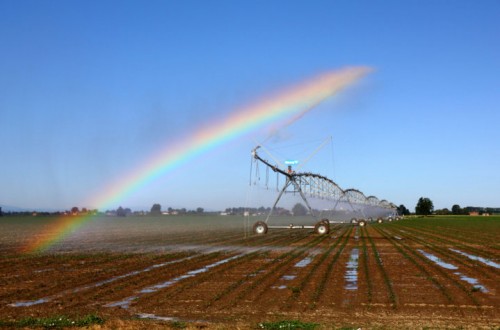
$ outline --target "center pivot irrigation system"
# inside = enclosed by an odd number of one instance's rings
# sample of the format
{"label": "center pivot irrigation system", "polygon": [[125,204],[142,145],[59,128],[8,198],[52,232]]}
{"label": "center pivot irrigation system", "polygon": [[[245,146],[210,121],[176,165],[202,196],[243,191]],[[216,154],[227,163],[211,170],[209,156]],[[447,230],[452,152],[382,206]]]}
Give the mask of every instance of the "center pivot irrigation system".
{"label": "center pivot irrigation system", "polygon": [[[285,183],[278,191],[278,195],[265,220],[256,222],[253,227],[254,234],[267,234],[268,229],[275,228],[301,229],[306,228],[312,229],[319,234],[328,234],[330,229],[329,224],[332,222],[345,222],[337,220],[330,221],[325,215],[338,218],[342,214],[345,218],[345,215],[358,215],[358,218],[355,217],[351,218],[350,222],[364,227],[368,221],[373,221],[373,214],[377,218],[377,222],[381,223],[384,218],[390,221],[393,219],[398,219],[397,209],[396,205],[385,200],[380,200],[374,196],[370,196],[366,197],[362,192],[356,189],[348,189],[344,190],[332,180],[322,175],[308,172],[297,172],[292,169],[292,165],[297,164],[297,162],[285,162],[287,169],[282,169],[277,165],[273,165],[268,161],[262,158],[257,151],[262,146],[257,146],[252,151],[252,165],[255,161],[256,174],[259,175],[258,166],[259,162],[264,164],[268,169],[272,169],[277,175],[285,177]],[[275,211],[280,199],[286,194],[298,194],[305,204],[309,215],[315,220],[315,225],[268,225],[269,220]],[[325,209],[319,210],[314,210],[309,202],[308,198],[319,199],[327,202],[329,206]],[[347,206],[350,210],[346,211]]]}

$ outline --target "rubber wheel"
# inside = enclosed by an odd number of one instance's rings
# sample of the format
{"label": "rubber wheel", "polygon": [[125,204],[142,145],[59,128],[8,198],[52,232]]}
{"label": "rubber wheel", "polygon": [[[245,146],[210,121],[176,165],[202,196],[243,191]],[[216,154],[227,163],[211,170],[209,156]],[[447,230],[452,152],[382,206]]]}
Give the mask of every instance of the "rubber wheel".
{"label": "rubber wheel", "polygon": [[358,226],[363,227],[366,225],[366,221],[365,220],[361,220],[359,221],[358,222]]}
{"label": "rubber wheel", "polygon": [[254,233],[260,235],[266,234],[268,230],[268,227],[266,223],[261,221],[259,221],[254,224],[253,229]]}
{"label": "rubber wheel", "polygon": [[379,223],[383,223],[383,219],[382,218],[378,218],[377,221]]}
{"label": "rubber wheel", "polygon": [[321,235],[328,234],[329,232],[329,224],[322,220],[316,224],[314,229],[317,234]]}

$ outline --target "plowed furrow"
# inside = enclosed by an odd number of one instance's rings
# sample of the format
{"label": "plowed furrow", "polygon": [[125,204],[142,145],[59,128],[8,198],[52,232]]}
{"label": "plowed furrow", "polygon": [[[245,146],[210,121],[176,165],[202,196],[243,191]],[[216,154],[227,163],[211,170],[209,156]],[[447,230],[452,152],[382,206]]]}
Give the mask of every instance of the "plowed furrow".
{"label": "plowed furrow", "polygon": [[391,242],[395,246],[399,246],[403,248],[398,250],[404,255],[410,255],[416,263],[420,264],[420,270],[428,269],[429,274],[435,274],[432,276],[428,276],[428,279],[434,282],[446,296],[450,302],[471,304],[479,305],[478,300],[471,294],[471,290],[464,285],[450,272],[445,270],[431,261],[418,251],[418,246],[412,246],[402,240],[397,240],[391,237],[387,232],[380,228],[376,229]]}
{"label": "plowed furrow", "polygon": [[449,260],[453,261],[453,263],[467,270],[467,273],[476,276],[485,277],[490,280],[498,280],[500,272],[493,267],[489,267],[477,261],[472,260],[463,255],[452,251],[448,245],[443,246],[441,242],[432,237],[427,237],[421,238],[408,231],[402,233],[392,228],[389,231],[394,235],[398,235],[402,236],[406,239],[408,239],[417,244],[427,248],[429,250],[439,254]]}

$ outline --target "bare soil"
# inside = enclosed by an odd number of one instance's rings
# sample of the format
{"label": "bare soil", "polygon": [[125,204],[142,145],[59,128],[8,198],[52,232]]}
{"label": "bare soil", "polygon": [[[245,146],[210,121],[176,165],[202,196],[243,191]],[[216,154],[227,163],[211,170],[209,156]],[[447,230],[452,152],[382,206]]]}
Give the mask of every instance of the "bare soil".
{"label": "bare soil", "polygon": [[[94,325],[94,329],[143,329],[180,327],[219,329],[230,328],[250,329],[258,328],[260,323],[284,320],[298,320],[320,324],[319,328],[351,327],[356,328],[447,328],[496,329],[500,328],[499,269],[457,253],[453,249],[499,262],[499,253],[494,241],[500,235],[500,223],[495,234],[489,231],[481,240],[477,233],[469,241],[455,237],[468,237],[460,228],[447,231],[435,231],[414,225],[410,219],[393,223],[369,224],[364,228],[347,225],[332,224],[329,235],[320,236],[309,230],[271,230],[267,235],[256,236],[247,232],[240,226],[227,226],[217,231],[198,226],[196,232],[157,225],[155,230],[132,231],[131,227],[107,224],[113,230],[105,234],[92,227],[87,229],[89,234],[64,242],[43,253],[31,254],[18,253],[15,240],[25,236],[19,234],[2,237],[0,265],[0,321],[14,321],[29,317],[44,317],[62,315],[73,317],[96,313],[107,321],[102,325]],[[355,288],[347,286],[346,271],[354,249],[358,251]],[[421,251],[434,255],[442,262],[453,265],[456,269],[448,269],[426,257]],[[477,280],[475,285],[463,280],[463,276]],[[33,228],[19,230],[37,232]]]}

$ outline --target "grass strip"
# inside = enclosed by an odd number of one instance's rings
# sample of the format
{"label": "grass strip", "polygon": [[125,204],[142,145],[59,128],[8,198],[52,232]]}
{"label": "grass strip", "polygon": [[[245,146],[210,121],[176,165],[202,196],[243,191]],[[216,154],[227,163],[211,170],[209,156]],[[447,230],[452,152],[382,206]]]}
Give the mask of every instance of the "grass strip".
{"label": "grass strip", "polygon": [[274,330],[281,329],[289,330],[294,329],[300,329],[309,330],[316,329],[320,325],[316,323],[303,322],[298,320],[281,320],[283,321],[271,322],[267,322],[259,323],[257,326],[258,329]]}
{"label": "grass strip", "polygon": [[66,316],[56,316],[44,318],[39,318],[29,317],[25,318],[15,321],[8,321],[0,320],[0,327],[18,328],[33,327],[41,327],[46,329],[53,328],[60,329],[58,328],[77,327],[85,327],[93,325],[99,325],[104,324],[105,320],[97,315],[93,314],[89,314],[81,318],[76,318],[76,319]]}

